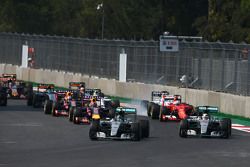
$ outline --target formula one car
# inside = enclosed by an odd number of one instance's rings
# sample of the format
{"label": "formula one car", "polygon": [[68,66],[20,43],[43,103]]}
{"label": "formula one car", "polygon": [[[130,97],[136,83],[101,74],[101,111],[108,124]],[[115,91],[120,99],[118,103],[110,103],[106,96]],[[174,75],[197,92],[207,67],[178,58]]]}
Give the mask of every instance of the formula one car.
{"label": "formula one car", "polygon": [[4,87],[0,85],[0,106],[7,106],[7,87]]}
{"label": "formula one car", "polygon": [[198,106],[196,109],[196,114],[197,115],[188,117],[187,119],[181,120],[179,130],[179,136],[185,138],[188,136],[193,136],[210,137],[214,137],[229,138],[231,135],[231,119],[227,118],[225,118],[219,119],[212,116],[210,114],[214,112],[218,112],[218,107],[206,106]]}
{"label": "formula one car", "polygon": [[151,96],[151,100],[150,102],[144,101],[142,101],[142,105],[145,107],[146,104],[147,106],[147,115],[153,119],[159,119],[160,107],[161,103],[161,99],[165,96],[169,95],[169,92],[167,91],[152,91]]}
{"label": "formula one car", "polygon": [[161,95],[160,99],[159,96],[156,96],[157,100],[158,103],[149,103],[148,112],[148,116],[152,118],[153,119],[158,119],[161,121],[174,120],[178,121],[184,119],[188,116],[191,115],[194,109],[194,107],[193,106],[186,103],[182,103],[181,100],[181,96],[179,95],[173,95],[161,94]]}
{"label": "formula one car", "polygon": [[52,84],[41,84],[37,85],[37,88],[35,88],[33,86],[32,90],[29,90],[27,96],[27,105],[30,106],[32,105],[34,108],[44,107],[44,104],[47,98],[50,94],[54,95],[54,85]]}
{"label": "formula one car", "polygon": [[78,124],[82,123],[83,124],[90,124],[90,123],[92,119],[92,114],[93,110],[99,110],[99,108],[97,107],[91,108],[86,106],[84,107],[75,107],[73,111],[73,122],[74,124]]}
{"label": "formula one car", "polygon": [[160,107],[160,113],[159,117],[160,121],[164,121],[171,120],[179,121],[186,118],[191,115],[192,115],[194,111],[194,107],[193,106],[186,103],[182,103],[181,100],[181,96],[179,95],[168,95],[163,98],[162,99],[162,104]]}
{"label": "formula one car", "polygon": [[85,92],[81,92],[77,91],[75,93],[74,91],[71,97],[73,99],[70,101],[69,114],[69,121],[74,121],[72,122],[76,124],[85,123],[90,123],[90,121],[92,113],[89,107],[89,102],[90,104],[91,99],[85,98],[84,93]]}
{"label": "formula one car", "polygon": [[[69,121],[74,121],[72,122],[77,124],[82,123],[90,123],[91,119],[91,116],[93,111],[93,107],[98,108],[98,110],[100,110],[101,115],[104,116],[107,111],[107,110],[105,107],[104,102],[105,104],[110,100],[103,97],[104,96],[100,89],[84,89],[84,91],[83,92],[79,91],[78,92],[74,92],[72,98],[71,105],[69,113]],[[92,106],[94,105],[94,102],[96,106]]]}
{"label": "formula one car", "polygon": [[56,100],[53,100],[52,107],[52,116],[67,116],[69,115],[69,111],[71,96],[72,92],[68,90],[62,91],[63,90],[54,92],[54,99]]}
{"label": "formula one car", "polygon": [[16,78],[16,74],[3,74],[1,78],[0,76],[0,81],[2,84],[3,85],[8,88],[7,90],[8,98],[23,99],[25,99],[26,91],[26,83],[23,81],[17,80]]}
{"label": "formula one car", "polygon": [[148,138],[149,136],[149,121],[147,120],[138,120],[137,117],[137,112],[136,108],[127,108],[120,107],[116,108],[116,113],[115,117],[111,119],[109,118],[104,119],[100,119],[100,117],[98,117],[98,113],[94,112],[93,115],[93,120],[90,127],[89,132],[89,137],[91,140],[104,139],[120,139],[138,141],[142,139],[143,138]]}

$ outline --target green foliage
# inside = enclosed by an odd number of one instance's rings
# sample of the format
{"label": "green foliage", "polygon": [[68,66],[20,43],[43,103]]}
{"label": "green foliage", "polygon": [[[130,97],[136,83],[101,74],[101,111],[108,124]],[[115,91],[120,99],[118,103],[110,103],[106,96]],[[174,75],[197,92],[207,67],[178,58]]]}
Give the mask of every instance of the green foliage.
{"label": "green foliage", "polygon": [[227,42],[231,40],[235,42],[240,42],[244,41],[250,43],[249,37],[250,31],[250,0],[240,0],[236,1],[228,0],[209,0],[209,10],[208,19],[203,18],[205,17],[197,18],[194,23],[194,27],[198,29],[199,34],[203,36],[210,41],[216,41],[218,40]]}
{"label": "green foliage", "polygon": [[[246,41],[250,42],[250,0],[239,0],[235,1],[229,0],[0,0],[0,31],[27,33],[58,35],[92,38],[101,38],[102,30],[102,21],[104,24],[104,38],[109,39],[131,39],[138,40],[142,39],[147,40],[153,39],[158,40],[160,34],[167,30],[173,35],[184,35],[201,36],[210,41],[228,41],[232,40],[236,42]],[[97,6],[102,3],[103,5],[98,11]]]}

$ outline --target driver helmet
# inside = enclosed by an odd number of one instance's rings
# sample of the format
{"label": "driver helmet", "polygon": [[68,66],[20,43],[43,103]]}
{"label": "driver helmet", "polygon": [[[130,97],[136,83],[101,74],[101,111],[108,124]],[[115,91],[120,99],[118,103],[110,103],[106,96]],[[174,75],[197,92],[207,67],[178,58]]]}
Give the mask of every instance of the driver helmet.
{"label": "driver helmet", "polygon": [[175,104],[179,104],[179,101],[177,97],[175,95],[173,102]]}
{"label": "driver helmet", "polygon": [[205,112],[202,116],[202,120],[208,120],[209,118],[208,114],[206,113]]}
{"label": "driver helmet", "polygon": [[92,98],[91,101],[93,103],[97,102],[96,101],[96,98]]}
{"label": "driver helmet", "polygon": [[80,87],[80,92],[84,92],[84,87]]}

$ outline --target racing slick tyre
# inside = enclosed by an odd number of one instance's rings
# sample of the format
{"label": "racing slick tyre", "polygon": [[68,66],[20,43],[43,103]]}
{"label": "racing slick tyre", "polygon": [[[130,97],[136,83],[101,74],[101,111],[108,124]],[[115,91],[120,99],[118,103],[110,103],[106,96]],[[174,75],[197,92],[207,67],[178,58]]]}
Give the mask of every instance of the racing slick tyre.
{"label": "racing slick tyre", "polygon": [[33,96],[32,95],[28,95],[27,98],[27,106],[32,106],[33,102]]}
{"label": "racing slick tyre", "polygon": [[150,131],[149,120],[140,120],[141,133],[141,137],[144,138],[148,138],[149,137]]}
{"label": "racing slick tyre", "polygon": [[231,133],[231,119],[225,118],[224,117],[221,121],[221,129],[223,133],[223,135],[221,137],[226,139],[230,137]]}
{"label": "racing slick tyre", "polygon": [[92,140],[97,140],[98,138],[97,139],[97,134],[99,127],[99,120],[95,120],[94,122],[93,120],[90,126],[89,133],[89,138]]}
{"label": "racing slick tyre", "polygon": [[39,95],[34,94],[36,95],[33,96],[33,100],[32,104],[34,108],[39,108],[40,104],[39,99]]}
{"label": "racing slick tyre", "polygon": [[140,123],[133,123],[131,129],[132,127],[131,131],[132,129],[133,138],[132,136],[132,141],[140,141],[141,139],[141,130]]}
{"label": "racing slick tyre", "polygon": [[54,103],[50,100],[45,100],[44,109],[44,114],[51,114],[52,108],[52,103]]}
{"label": "racing slick tyre", "polygon": [[146,109],[148,105],[148,101],[146,100],[142,100],[140,103],[141,107],[144,109]]}
{"label": "racing slick tyre", "polygon": [[149,102],[147,106],[147,114],[150,118],[151,116],[151,110],[153,103],[151,102]]}
{"label": "racing slick tyre", "polygon": [[184,120],[181,120],[179,130],[179,135],[180,137],[185,138],[187,137],[188,126],[188,122],[185,118]]}
{"label": "racing slick tyre", "polygon": [[56,111],[58,108],[58,106],[57,102],[53,102],[52,107],[52,111],[51,112],[52,116],[57,116]]}
{"label": "racing slick tyre", "polygon": [[160,106],[156,104],[153,104],[151,110],[151,118],[154,119],[159,119],[160,110]]}
{"label": "racing slick tyre", "polygon": [[7,106],[7,98],[0,98],[0,106]]}
{"label": "racing slick tyre", "polygon": [[114,108],[120,107],[120,103],[119,99],[114,100],[112,101],[113,105],[113,109]]}
{"label": "racing slick tyre", "polygon": [[79,124],[79,120],[78,122],[77,117],[80,117],[81,115],[81,111],[80,111],[75,108],[74,107],[73,116],[73,123],[75,124]]}
{"label": "racing slick tyre", "polygon": [[228,117],[229,123],[229,136],[231,136],[232,124],[231,118],[230,120]]}
{"label": "racing slick tyre", "polygon": [[73,121],[73,117],[74,107],[70,107],[69,112],[69,121],[72,122]]}
{"label": "racing slick tyre", "polygon": [[168,109],[166,107],[162,107],[161,105],[160,110],[159,120],[162,122],[165,120],[161,117],[164,115],[167,115],[171,113],[168,113]]}

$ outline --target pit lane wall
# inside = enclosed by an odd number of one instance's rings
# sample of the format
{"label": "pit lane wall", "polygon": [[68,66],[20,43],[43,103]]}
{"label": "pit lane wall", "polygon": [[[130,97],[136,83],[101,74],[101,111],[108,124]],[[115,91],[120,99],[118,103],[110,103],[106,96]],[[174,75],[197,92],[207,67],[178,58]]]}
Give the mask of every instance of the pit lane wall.
{"label": "pit lane wall", "polygon": [[91,77],[79,74],[74,73],[70,73],[62,71],[54,71],[43,69],[36,69],[24,68],[7,64],[0,64],[0,75],[3,73],[17,73],[17,78],[22,80],[40,83],[53,83],[58,86],[63,87],[68,87],[68,83],[71,81],[82,81],[86,83],[86,87],[93,88],[99,88],[106,94],[113,96],[123,97],[127,98],[138,99],[150,100],[152,91],[155,90],[161,91],[162,90],[166,90],[170,92],[170,94],[177,94],[182,95],[184,101],[191,104],[195,106],[200,105],[207,105],[218,106],[221,112],[228,114],[237,115],[250,118],[250,97],[244,96],[235,95],[223,93],[204,90],[200,90],[181,88],[169,86],[138,83],[132,83],[128,82],[126,83],[115,80],[111,80],[103,78]]}

